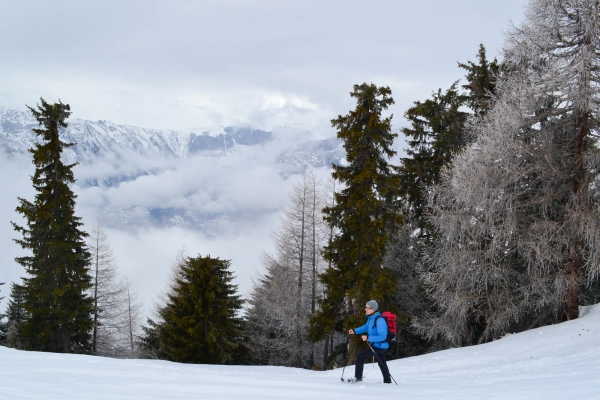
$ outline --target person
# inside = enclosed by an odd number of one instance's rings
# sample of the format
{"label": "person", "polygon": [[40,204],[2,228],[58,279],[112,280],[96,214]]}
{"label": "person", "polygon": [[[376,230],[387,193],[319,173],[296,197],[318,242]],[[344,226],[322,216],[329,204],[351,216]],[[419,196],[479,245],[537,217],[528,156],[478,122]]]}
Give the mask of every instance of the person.
{"label": "person", "polygon": [[351,335],[356,334],[362,334],[361,339],[370,343],[370,348],[360,352],[356,355],[355,376],[349,381],[354,382],[362,382],[364,365],[366,359],[374,357],[376,358],[384,379],[384,383],[391,383],[390,373],[386,362],[385,353],[389,346],[386,340],[388,331],[387,323],[383,317],[377,318],[380,314],[378,311],[378,305],[375,300],[371,300],[366,303],[365,310],[367,321],[364,325],[354,329],[350,329],[348,333]]}

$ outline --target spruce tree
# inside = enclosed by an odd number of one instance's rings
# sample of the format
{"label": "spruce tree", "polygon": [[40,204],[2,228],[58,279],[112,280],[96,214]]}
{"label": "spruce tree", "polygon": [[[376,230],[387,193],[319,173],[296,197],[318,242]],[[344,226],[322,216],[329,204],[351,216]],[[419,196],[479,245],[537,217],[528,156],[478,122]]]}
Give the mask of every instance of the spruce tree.
{"label": "spruce tree", "polygon": [[23,286],[13,283],[12,282],[10,297],[7,307],[6,315],[8,319],[7,324],[7,332],[5,344],[9,347],[21,349],[23,347],[19,338],[20,328],[21,324],[26,320],[26,313],[24,309],[24,295]]}
{"label": "spruce tree", "polygon": [[420,228],[420,236],[427,236],[427,231],[423,217],[425,204],[424,193],[432,184],[437,182],[442,168],[449,163],[455,152],[463,148],[466,143],[466,136],[464,129],[467,113],[461,109],[467,101],[467,97],[459,92],[457,81],[443,94],[440,88],[430,99],[416,102],[405,114],[406,119],[411,123],[411,127],[401,129],[407,138],[409,147],[406,151],[407,157],[402,158],[400,172],[401,186],[401,193],[406,202],[410,205],[411,213],[416,220],[416,228]]}
{"label": "spruce tree", "polygon": [[[0,344],[4,344],[5,340],[6,340],[7,330],[7,325],[4,319],[7,316],[3,314],[0,314]],[[0,282],[0,286],[4,285],[6,283],[4,282]],[[0,301],[5,298],[4,297],[0,297]]]}
{"label": "spruce tree", "polygon": [[[402,234],[394,238],[389,253],[394,256],[387,258],[385,265],[396,271],[401,281],[397,302],[402,305],[412,323],[426,314],[435,312],[423,284],[421,267],[429,268],[430,264],[421,257],[437,239],[426,215],[428,208],[426,198],[432,187],[439,182],[443,170],[450,165],[452,161],[472,140],[473,124],[485,116],[493,103],[493,97],[496,91],[496,82],[502,69],[500,63],[495,59],[491,62],[487,60],[485,47],[480,44],[476,62],[457,63],[459,67],[466,70],[466,84],[459,87],[458,80],[445,92],[440,89],[432,94],[431,98],[424,101],[418,101],[404,114],[411,126],[402,129],[407,141],[406,157],[402,158],[399,172],[402,203],[407,209],[407,220]],[[401,325],[398,333],[397,354],[412,355],[431,346],[438,347],[444,343],[427,343],[415,331],[414,327]]]}
{"label": "spruce tree", "polygon": [[147,318],[146,322],[147,326],[141,326],[143,333],[140,338],[140,352],[141,358],[155,359],[159,359],[160,346],[159,331],[160,324],[156,322],[151,318]]}
{"label": "spruce tree", "polygon": [[159,358],[186,363],[225,364],[233,360],[243,338],[242,320],[237,316],[244,302],[237,293],[237,286],[231,283],[234,278],[233,274],[229,271],[230,261],[216,258],[198,256],[194,258],[187,258],[176,267],[174,279],[170,291],[167,295],[167,303],[159,312],[162,322],[157,324],[159,343]]}
{"label": "spruce tree", "polygon": [[393,102],[390,88],[366,84],[356,85],[350,95],[357,100],[356,108],[347,115],[332,120],[332,126],[338,129],[337,137],[343,141],[346,152],[347,165],[334,165],[332,176],[341,183],[341,190],[335,194],[335,204],[324,209],[325,218],[336,230],[336,234],[324,251],[324,258],[331,262],[331,266],[321,276],[325,289],[325,295],[321,302],[321,310],[312,321],[313,340],[322,339],[325,334],[334,330],[343,331],[363,323],[364,303],[371,299],[377,299],[381,305],[393,309],[394,305],[389,300],[396,289],[396,279],[392,272],[381,267],[388,239],[402,222],[402,217],[395,208],[399,182],[395,167],[387,161],[396,154],[391,148],[396,135],[391,132],[392,115],[383,119],[382,114]]}
{"label": "spruce tree", "polygon": [[408,147],[406,151],[407,157],[402,158],[399,172],[401,181],[400,185],[402,197],[411,212],[411,224],[420,231],[420,237],[428,238],[429,232],[424,217],[426,193],[432,185],[438,182],[442,169],[449,164],[455,154],[462,150],[469,141],[467,122],[469,114],[464,107],[469,107],[476,116],[483,118],[491,106],[496,84],[496,80],[501,71],[501,66],[495,58],[491,63],[487,60],[485,47],[481,43],[477,56],[477,62],[458,63],[459,67],[467,71],[467,84],[461,86],[466,92],[460,92],[457,81],[444,92],[440,89],[432,94],[432,98],[424,101],[416,101],[412,107],[406,111],[405,116],[412,126],[401,129],[407,139]]}
{"label": "spruce tree", "polygon": [[483,44],[480,44],[477,56],[478,64],[468,60],[467,63],[458,63],[459,67],[467,71],[466,79],[468,83],[461,87],[468,91],[466,101],[467,106],[477,115],[482,117],[486,115],[493,103],[493,98],[496,92],[496,82],[504,67],[498,62],[496,58],[491,62],[487,61],[486,50]]}
{"label": "spruce tree", "polygon": [[91,287],[91,278],[89,274],[90,256],[83,239],[88,235],[80,229],[81,223],[74,210],[76,196],[68,186],[75,182],[72,170],[75,164],[65,165],[61,159],[62,152],[75,144],[60,141],[59,129],[68,127],[64,120],[70,115],[70,106],[60,103],[49,104],[43,98],[37,109],[28,107],[42,128],[33,129],[40,141],[31,149],[35,171],[32,181],[36,194],[33,202],[19,197],[20,204],[16,210],[26,221],[26,226],[20,226],[13,222],[13,228],[24,236],[15,240],[22,248],[30,251],[31,255],[16,258],[17,262],[24,267],[28,276],[23,279],[24,303],[27,319],[20,325],[20,340],[27,349],[68,353],[88,351],[90,341],[92,301],[87,293]]}

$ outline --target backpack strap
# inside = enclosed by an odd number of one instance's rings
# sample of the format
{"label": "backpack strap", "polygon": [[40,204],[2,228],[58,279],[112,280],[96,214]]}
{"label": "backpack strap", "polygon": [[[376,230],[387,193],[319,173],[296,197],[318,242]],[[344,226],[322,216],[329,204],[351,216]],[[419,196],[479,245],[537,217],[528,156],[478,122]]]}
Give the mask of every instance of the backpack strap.
{"label": "backpack strap", "polygon": [[[378,315],[374,318],[374,323],[373,328],[376,329],[377,320],[380,319],[385,318],[380,314]],[[386,324],[387,326],[387,323]]]}

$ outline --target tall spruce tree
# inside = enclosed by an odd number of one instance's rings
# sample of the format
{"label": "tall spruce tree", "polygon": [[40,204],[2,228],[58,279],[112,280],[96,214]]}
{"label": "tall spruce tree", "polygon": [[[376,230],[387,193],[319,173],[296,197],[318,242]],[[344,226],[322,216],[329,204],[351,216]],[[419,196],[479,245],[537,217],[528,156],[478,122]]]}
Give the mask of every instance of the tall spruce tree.
{"label": "tall spruce tree", "polygon": [[26,220],[26,227],[12,223],[15,230],[23,235],[22,239],[14,240],[23,248],[30,251],[31,255],[16,258],[17,262],[24,267],[28,276],[23,279],[24,303],[27,318],[20,326],[20,340],[27,349],[42,351],[63,352],[85,352],[89,350],[92,322],[91,315],[93,307],[92,300],[87,294],[92,285],[89,272],[90,256],[83,239],[88,235],[80,229],[80,218],[75,215],[75,195],[69,187],[75,181],[72,169],[75,164],[65,165],[61,159],[63,150],[74,145],[60,140],[59,129],[67,127],[65,121],[70,114],[70,106],[60,103],[50,104],[43,99],[37,109],[28,107],[42,128],[33,129],[40,141],[31,149],[35,171],[32,181],[36,194],[33,202],[19,197],[20,204],[16,209]]}
{"label": "tall spruce tree", "polygon": [[[173,282],[167,297],[166,305],[160,309],[159,314],[162,319],[161,323],[154,323],[157,329],[159,345],[158,354],[159,358],[178,362],[191,363],[224,364],[232,361],[239,352],[243,336],[242,320],[237,316],[244,302],[237,293],[237,286],[231,283],[234,277],[229,269],[231,261],[215,258],[198,256],[194,258],[187,258],[175,268]],[[146,333],[153,334],[152,329],[146,329]]]}
{"label": "tall spruce tree", "polygon": [[396,290],[396,278],[392,272],[381,267],[388,239],[402,222],[402,217],[395,208],[399,182],[395,167],[387,161],[396,154],[391,148],[396,135],[391,132],[391,116],[383,118],[381,113],[394,103],[389,88],[366,84],[356,85],[350,95],[357,100],[356,110],[332,120],[332,126],[338,129],[337,137],[343,141],[346,152],[347,165],[334,165],[332,176],[341,183],[341,190],[335,194],[335,204],[324,209],[327,221],[336,228],[336,234],[324,251],[324,259],[331,261],[331,266],[321,276],[325,289],[325,295],[321,302],[321,310],[312,321],[313,341],[336,329],[340,331],[363,324],[364,303],[373,298],[378,299],[381,305],[390,308],[395,307],[389,300]]}

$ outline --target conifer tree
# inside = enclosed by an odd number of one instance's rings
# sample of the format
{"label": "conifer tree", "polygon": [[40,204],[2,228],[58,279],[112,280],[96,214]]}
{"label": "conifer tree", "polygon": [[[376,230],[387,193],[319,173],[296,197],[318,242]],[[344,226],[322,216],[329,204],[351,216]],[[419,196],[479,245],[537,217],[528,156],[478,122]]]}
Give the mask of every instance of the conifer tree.
{"label": "conifer tree", "polygon": [[229,271],[230,261],[216,258],[198,256],[194,258],[187,258],[176,267],[174,279],[165,305],[159,312],[162,321],[157,325],[159,342],[159,358],[178,362],[191,363],[224,364],[230,362],[239,346],[243,337],[242,320],[237,316],[244,302],[237,293],[237,286],[231,283],[234,278],[233,274]]}
{"label": "conifer tree", "polygon": [[468,91],[466,98],[466,104],[476,115],[482,117],[486,115],[493,103],[493,98],[496,91],[496,82],[501,73],[503,68],[496,58],[491,62],[487,61],[486,50],[483,44],[480,44],[477,56],[478,64],[468,60],[467,63],[458,63],[458,66],[468,72],[465,77],[468,83],[461,87]]}
{"label": "conifer tree", "polygon": [[455,152],[463,148],[466,143],[466,135],[464,131],[464,125],[467,118],[467,113],[461,110],[468,97],[460,93],[458,89],[458,82],[456,82],[443,94],[440,88],[430,99],[416,102],[405,114],[406,119],[411,123],[411,127],[401,129],[405,136],[409,138],[406,152],[407,156],[401,160],[401,167],[399,171],[401,183],[401,192],[413,215],[416,222],[415,228],[420,228],[420,236],[427,236],[426,224],[423,219],[424,207],[424,193],[432,184],[437,182],[442,168],[449,163]]}
{"label": "conifer tree", "polygon": [[142,330],[142,334],[139,339],[140,341],[140,354],[141,358],[152,359],[159,359],[160,345],[159,332],[160,324],[148,317],[145,325],[141,327]]}
{"label": "conifer tree", "polygon": [[16,210],[27,220],[24,227],[12,223],[15,230],[23,235],[22,239],[14,240],[23,248],[30,251],[31,255],[16,258],[17,262],[24,267],[28,276],[23,279],[24,303],[27,318],[21,325],[20,338],[26,349],[69,353],[88,351],[90,342],[92,300],[87,294],[92,285],[89,273],[90,256],[83,239],[88,235],[80,229],[80,218],[75,215],[75,195],[68,185],[75,182],[72,169],[75,164],[65,165],[61,159],[63,150],[74,145],[60,140],[59,129],[68,127],[65,121],[70,114],[70,106],[60,103],[49,104],[42,98],[38,110],[28,107],[42,128],[33,129],[40,141],[31,149],[35,171],[32,181],[36,194],[33,202],[19,197],[20,204]]}
{"label": "conifer tree", "polygon": [[[0,344],[2,344],[5,342],[7,333],[7,325],[3,318],[7,317],[3,314],[0,314]],[[6,283],[4,282],[0,282],[0,286],[4,285]],[[4,297],[0,297],[0,301],[5,298]]]}
{"label": "conifer tree", "polygon": [[334,165],[332,175],[341,185],[341,190],[335,194],[335,204],[324,209],[327,221],[339,230],[324,251],[324,258],[333,264],[321,276],[325,289],[325,295],[321,302],[321,311],[313,320],[312,333],[313,339],[322,339],[324,335],[336,329],[342,331],[363,323],[364,305],[369,299],[377,298],[382,306],[393,308],[389,301],[396,289],[396,279],[392,272],[381,267],[388,239],[397,229],[403,219],[395,207],[399,182],[395,167],[387,162],[396,153],[391,148],[396,135],[391,132],[391,116],[383,118],[382,113],[394,102],[389,88],[366,84],[356,85],[350,95],[357,100],[356,109],[331,121],[333,126],[338,130],[337,137],[343,141],[346,152],[347,165]]}
{"label": "conifer tree", "polygon": [[[448,167],[455,156],[461,152],[472,139],[473,123],[468,121],[479,120],[486,115],[493,103],[497,80],[502,68],[499,62],[495,59],[491,62],[487,60],[485,47],[481,43],[476,62],[457,63],[459,67],[466,70],[466,84],[459,87],[457,80],[445,93],[440,89],[432,94],[431,98],[424,101],[417,101],[404,115],[412,126],[401,129],[408,141],[407,156],[401,159],[399,173],[401,182],[400,186],[402,203],[406,210],[407,218],[401,234],[393,238],[385,265],[397,272],[402,283],[397,294],[397,302],[402,305],[410,323],[414,322],[416,317],[421,317],[433,307],[431,300],[427,295],[422,279],[430,265],[421,257],[437,239],[431,225],[426,217],[427,205],[427,195],[439,180],[443,169]],[[397,345],[394,351],[399,355],[412,355],[423,352],[427,347],[438,348],[447,344],[440,342],[425,342],[412,326],[401,324],[399,328]]]}
{"label": "conifer tree", "polygon": [[467,84],[461,86],[467,92],[459,92],[458,81],[444,92],[440,89],[432,94],[432,98],[424,101],[416,101],[413,107],[406,111],[405,116],[412,126],[403,128],[402,132],[408,139],[407,157],[402,158],[399,173],[401,182],[400,186],[403,199],[410,210],[413,229],[420,229],[420,237],[427,238],[430,234],[423,216],[426,201],[424,196],[431,186],[438,182],[442,168],[448,165],[454,155],[465,147],[469,140],[469,136],[466,122],[469,115],[464,109],[466,105],[477,116],[483,118],[491,106],[496,84],[496,80],[502,68],[495,58],[491,63],[487,60],[485,47],[481,43],[477,56],[477,62],[458,63],[459,67],[467,70]]}
{"label": "conifer tree", "polygon": [[9,347],[20,349],[23,347],[19,338],[20,328],[21,324],[26,320],[26,313],[24,309],[24,295],[23,286],[17,284],[13,282],[11,285],[11,290],[9,302],[7,308],[6,315],[8,319],[7,324],[7,335],[5,344]]}

